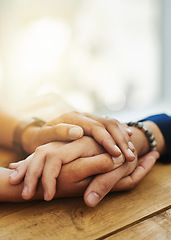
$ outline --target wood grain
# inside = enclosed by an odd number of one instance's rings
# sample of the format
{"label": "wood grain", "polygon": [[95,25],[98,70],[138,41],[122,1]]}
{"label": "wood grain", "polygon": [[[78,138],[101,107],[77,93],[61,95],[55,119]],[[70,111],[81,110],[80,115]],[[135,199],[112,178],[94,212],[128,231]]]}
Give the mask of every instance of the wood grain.
{"label": "wood grain", "polygon": [[[4,211],[3,213],[3,217],[0,218],[0,235],[1,239],[13,239],[13,235],[17,239],[81,239],[91,239],[104,238],[118,230],[140,221],[145,217],[152,215],[171,205],[171,181],[170,177],[171,171],[171,165],[166,165],[156,164],[149,175],[132,191],[121,193],[111,193],[94,209],[89,208],[84,205],[82,198],[64,199],[57,199],[48,203],[43,201],[35,203],[35,205],[27,206],[24,209],[24,204],[21,204],[21,209],[10,213],[6,208],[6,216]],[[16,210],[16,204],[11,204],[12,208]]]}
{"label": "wood grain", "polygon": [[167,240],[171,239],[171,209],[167,210],[169,211],[165,211],[140,223],[133,226],[127,229],[113,235],[110,237],[104,239],[109,240],[115,239],[113,240],[137,240],[138,237],[138,239],[149,240]]}

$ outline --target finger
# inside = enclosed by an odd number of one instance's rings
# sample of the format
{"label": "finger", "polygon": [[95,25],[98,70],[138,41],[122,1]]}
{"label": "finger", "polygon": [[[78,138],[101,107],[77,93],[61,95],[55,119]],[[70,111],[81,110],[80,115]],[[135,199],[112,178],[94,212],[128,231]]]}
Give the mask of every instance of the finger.
{"label": "finger", "polygon": [[107,129],[108,131],[115,140],[116,143],[121,150],[123,154],[124,154],[127,161],[133,161],[135,158],[135,156],[132,150],[136,150],[131,142],[129,137],[125,129],[124,129],[118,125],[119,126],[115,125],[118,123],[112,123],[114,124],[109,124],[107,125]]}
{"label": "finger", "polygon": [[[58,191],[56,192],[55,196],[56,198],[63,197],[74,197],[83,196],[84,192],[85,192],[86,188],[91,181],[93,177],[89,177],[79,182],[75,182],[77,183],[71,181],[70,177],[65,178],[65,181],[63,177],[67,177],[63,175],[64,171],[66,165],[64,165],[60,174],[56,181],[57,187],[56,187]],[[62,192],[59,190],[62,189]]]}
{"label": "finger", "polygon": [[133,134],[131,129],[128,127],[127,126],[126,130],[129,136],[133,136],[131,135]]}
{"label": "finger", "polygon": [[[112,188],[115,183],[119,180],[119,175],[117,174],[113,174],[113,171],[111,171],[111,172],[103,174],[100,175],[94,178],[86,190],[85,194],[84,195],[84,200],[87,206],[91,207],[95,207],[104,197]],[[90,189],[91,187],[91,191]],[[121,176],[122,178],[122,175]]]}
{"label": "finger", "polygon": [[79,126],[73,125],[71,124],[62,123],[52,126],[45,126],[39,129],[38,135],[39,139],[40,142],[41,140],[41,144],[43,144],[55,141],[69,141],[77,139],[82,137],[84,133],[82,128]]}
{"label": "finger", "polygon": [[84,114],[72,113],[70,114],[65,114],[60,117],[54,121],[53,121],[48,124],[58,123],[62,122],[74,124],[79,126],[82,127],[86,135],[93,136],[97,142],[103,146],[112,156],[117,157],[121,155],[121,151],[120,150],[116,145],[114,140],[103,125],[103,124],[100,123],[83,115]]}
{"label": "finger", "polygon": [[121,125],[117,120],[109,118],[106,118],[94,116],[90,114],[83,114],[86,116],[99,122],[103,124],[114,140],[117,145],[124,154],[127,161],[132,161],[136,158],[135,157],[134,153],[135,149],[129,137],[130,136],[132,135],[132,132],[125,123]]}
{"label": "finger", "polygon": [[27,200],[32,198],[35,194],[38,181],[41,176],[43,170],[44,164],[46,157],[46,155],[42,152],[39,150],[35,150],[37,151],[33,154],[33,158],[32,161],[30,161],[25,174],[24,185],[24,187],[22,193],[22,197]]}
{"label": "finger", "polygon": [[108,172],[118,167],[123,164],[124,160],[124,158],[118,157],[120,159],[115,159],[111,157],[112,156],[107,153],[103,153],[105,154],[99,154],[99,155],[86,158],[80,158],[72,162],[73,163],[66,164],[64,170],[65,168],[64,173],[68,171],[70,173],[72,182],[78,182],[91,176],[99,174]]}
{"label": "finger", "polygon": [[130,127],[125,123],[121,123],[121,125],[123,128],[127,133],[129,137],[132,136],[133,133]]}
{"label": "finger", "polygon": [[15,164],[14,162],[14,164],[10,164],[11,166],[10,170],[11,169],[15,169],[15,170],[9,177],[9,183],[12,184],[19,184],[22,180],[23,182],[23,179],[27,170],[28,164],[27,158],[26,160],[23,160]]}
{"label": "finger", "polygon": [[[45,190],[45,195],[47,194],[47,198],[46,195],[44,199],[49,200],[54,193],[54,180],[58,175],[62,164],[65,164],[78,158],[86,156],[90,156],[101,153],[104,151],[92,138],[88,137],[84,137],[77,140],[66,144],[59,147],[58,143],[54,143],[46,144],[45,146],[41,146],[37,148],[33,158],[34,159],[28,167],[24,182],[24,188],[22,193],[23,199],[29,199],[33,197],[35,193],[37,184],[40,177],[43,172],[43,182]],[[46,161],[50,163],[48,163],[49,169],[47,167],[43,170]],[[57,166],[54,168],[49,166],[54,166],[54,161]],[[51,182],[51,184],[46,184],[46,182]],[[58,145],[58,148],[54,147]],[[48,175],[51,176],[53,177],[48,177]]]}
{"label": "finger", "polygon": [[96,176],[89,185],[85,192],[84,196],[84,200],[87,206],[94,207],[101,201],[104,197],[113,187],[117,182],[120,179],[124,176],[126,172],[126,169],[123,164],[122,166],[110,172]]}
{"label": "finger", "polygon": [[56,190],[56,181],[58,176],[61,169],[62,162],[55,156],[52,156],[54,157],[49,160],[51,161],[46,160],[45,165],[43,170],[42,179],[42,183],[44,191],[44,200],[49,201],[54,197]]}
{"label": "finger", "polygon": [[[54,197],[56,189],[56,178],[58,177],[61,167],[62,164],[65,164],[70,162],[81,157],[87,156],[91,156],[95,154],[94,149],[98,150],[98,146],[99,146],[93,139],[88,137],[85,137],[81,139],[67,144],[57,149],[53,148],[53,151],[49,151],[47,155],[46,156],[46,161],[43,172],[42,181],[43,186],[44,190],[44,199],[47,201],[51,200]],[[114,159],[107,153],[103,155],[102,154],[101,159],[104,158],[103,161],[104,165],[106,161],[110,161],[112,166],[111,170],[119,166],[123,163],[124,159],[122,158]],[[85,163],[81,165],[84,167],[81,171],[84,174],[82,175],[81,176],[79,172],[80,180],[82,180],[83,179],[83,175],[85,175],[85,166],[84,168]],[[78,164],[74,164],[78,170],[78,166],[81,161],[80,162],[80,158],[79,161],[77,159]],[[100,161],[98,158],[96,161],[96,157],[92,158],[93,162]],[[106,170],[105,166],[105,164],[102,168]],[[100,147],[100,149],[100,154],[102,151]],[[90,158],[89,160],[89,165],[90,167]],[[88,177],[89,175],[90,177],[90,171],[89,173]],[[92,163],[91,163],[92,166],[94,164]],[[55,142],[54,145],[55,147]],[[96,171],[98,170],[97,168]]]}
{"label": "finger", "polygon": [[112,187],[112,191],[120,191],[133,189],[150,171],[154,165],[156,161],[159,157],[159,153],[157,152],[150,152],[150,153],[146,155],[141,158],[137,167],[131,175],[123,178],[124,179],[119,180],[114,187],[113,189]]}
{"label": "finger", "polygon": [[120,124],[119,126],[123,135],[124,136],[126,141],[128,145],[127,145],[130,150],[134,153],[135,152],[135,148],[130,139],[130,137],[132,134],[132,130],[130,130],[126,124]]}
{"label": "finger", "polygon": [[[54,142],[55,143],[50,143],[50,147],[49,149],[48,145],[49,147],[49,144],[46,145],[48,148],[47,154],[46,155],[49,159],[53,159],[54,156],[62,161],[62,164],[65,164],[75,160],[76,159],[82,157],[90,157],[99,154],[104,153],[104,149],[93,139],[89,137],[85,136],[80,139],[73,141],[61,146],[62,147],[55,148],[56,144],[58,147],[58,144]],[[39,147],[40,149],[41,152],[41,147]]]}
{"label": "finger", "polygon": [[20,162],[10,163],[9,165],[9,169],[16,169],[19,165],[21,161]]}

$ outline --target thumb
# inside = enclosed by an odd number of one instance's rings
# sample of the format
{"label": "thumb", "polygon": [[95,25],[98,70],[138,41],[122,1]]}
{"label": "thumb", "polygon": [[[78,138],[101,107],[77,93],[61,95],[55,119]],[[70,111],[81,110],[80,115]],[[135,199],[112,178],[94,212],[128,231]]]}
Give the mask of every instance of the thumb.
{"label": "thumb", "polygon": [[58,124],[53,126],[45,126],[40,128],[38,132],[36,141],[38,145],[45,144],[54,141],[69,141],[78,139],[82,137],[84,133],[83,129],[80,127],[76,125],[67,124],[63,123]]}
{"label": "thumb", "polygon": [[123,178],[119,181],[116,184],[112,189],[112,191],[118,191],[129,190],[135,188],[136,185],[141,181],[142,181],[145,176],[149,173],[156,161],[159,157],[159,153],[157,151],[153,151],[149,153],[140,158],[140,159],[136,168],[130,175]]}

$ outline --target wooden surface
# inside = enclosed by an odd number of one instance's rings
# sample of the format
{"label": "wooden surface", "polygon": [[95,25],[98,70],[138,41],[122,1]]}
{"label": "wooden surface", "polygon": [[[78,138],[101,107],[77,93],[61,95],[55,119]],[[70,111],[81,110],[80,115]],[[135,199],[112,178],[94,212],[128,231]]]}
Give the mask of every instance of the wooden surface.
{"label": "wooden surface", "polygon": [[[72,240],[91,239],[103,239],[112,240],[110,239],[123,240],[146,239],[151,240],[155,239],[160,240],[171,239],[171,165],[156,164],[148,176],[132,191],[119,193],[111,193],[95,208],[87,208],[81,198],[75,198],[57,199],[50,202],[41,201],[25,203],[0,203],[0,240],[48,239]],[[10,161],[17,161],[17,156],[10,153],[8,155],[5,150],[0,154],[1,166],[7,166]]]}
{"label": "wooden surface", "polygon": [[152,217],[149,217],[145,220],[130,227],[124,230],[117,233],[105,239],[110,240],[114,239],[117,240],[121,240],[128,239],[127,237],[129,236],[129,239],[134,240],[141,239],[147,240],[156,239],[171,239],[171,209],[162,212],[157,214]]}

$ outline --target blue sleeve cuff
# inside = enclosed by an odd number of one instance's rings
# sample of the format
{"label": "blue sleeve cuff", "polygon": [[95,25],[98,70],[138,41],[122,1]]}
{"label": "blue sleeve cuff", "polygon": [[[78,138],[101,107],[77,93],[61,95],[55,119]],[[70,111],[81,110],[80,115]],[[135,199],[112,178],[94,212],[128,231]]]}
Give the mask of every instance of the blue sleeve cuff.
{"label": "blue sleeve cuff", "polygon": [[164,157],[163,156],[160,160],[165,163],[171,163],[171,116],[165,115],[167,114],[160,114],[156,115],[150,116],[139,121],[152,121],[157,124],[161,131],[165,139],[166,145],[168,149],[168,155]]}

